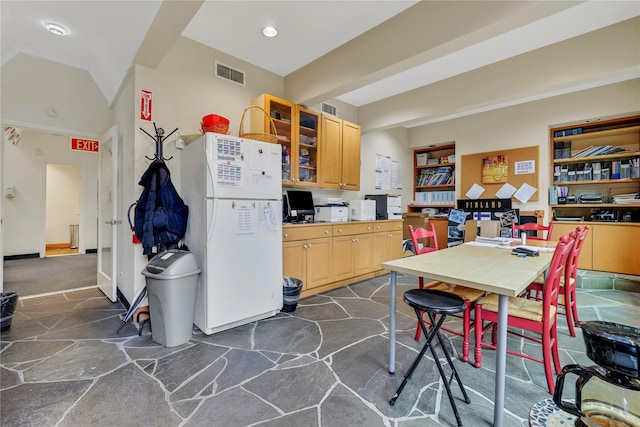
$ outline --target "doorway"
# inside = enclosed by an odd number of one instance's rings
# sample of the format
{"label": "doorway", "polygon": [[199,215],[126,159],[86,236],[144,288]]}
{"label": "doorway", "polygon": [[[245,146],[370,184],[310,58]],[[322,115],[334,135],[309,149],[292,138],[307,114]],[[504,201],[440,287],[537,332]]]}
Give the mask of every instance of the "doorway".
{"label": "doorway", "polygon": [[[14,187],[14,197],[3,199],[2,247],[3,255],[3,291],[18,290],[22,297],[97,286],[97,153],[77,152],[70,149],[70,136],[32,129],[22,128],[20,144],[3,144],[2,173],[3,187]],[[45,250],[47,245],[60,246],[61,250],[77,252],[72,256],[53,256]],[[71,249],[71,225],[78,225],[77,248]]]}
{"label": "doorway", "polygon": [[45,256],[56,256],[77,254],[83,252],[80,248],[80,233],[84,231],[80,227],[82,169],[78,166],[59,164],[46,164],[46,184],[45,218],[46,236]]}

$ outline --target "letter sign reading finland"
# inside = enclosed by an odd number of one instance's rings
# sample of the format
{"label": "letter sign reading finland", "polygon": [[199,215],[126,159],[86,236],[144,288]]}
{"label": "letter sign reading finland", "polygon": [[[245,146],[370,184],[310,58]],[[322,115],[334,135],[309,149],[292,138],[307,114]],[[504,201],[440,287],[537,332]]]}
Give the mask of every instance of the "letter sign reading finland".
{"label": "letter sign reading finland", "polygon": [[141,120],[152,121],[152,91],[141,90],[141,109],[140,114],[141,112],[140,118]]}
{"label": "letter sign reading finland", "polygon": [[74,151],[99,152],[99,142],[95,140],[91,140],[78,138],[71,138],[71,150]]}

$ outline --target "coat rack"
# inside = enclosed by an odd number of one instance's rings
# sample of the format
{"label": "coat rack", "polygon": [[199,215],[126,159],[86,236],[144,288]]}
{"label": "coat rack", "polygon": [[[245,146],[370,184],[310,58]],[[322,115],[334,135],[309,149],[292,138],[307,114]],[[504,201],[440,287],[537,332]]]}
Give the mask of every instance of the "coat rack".
{"label": "coat rack", "polygon": [[154,160],[159,159],[163,161],[172,160],[173,156],[167,159],[163,158],[163,142],[170,136],[178,130],[178,128],[174,129],[172,132],[165,136],[164,135],[164,129],[156,127],[156,123],[153,121],[154,128],[156,135],[155,137],[150,134],[142,128],[139,129],[142,131],[156,142],[156,152],[154,157],[150,157],[146,156],[145,157],[150,160]]}

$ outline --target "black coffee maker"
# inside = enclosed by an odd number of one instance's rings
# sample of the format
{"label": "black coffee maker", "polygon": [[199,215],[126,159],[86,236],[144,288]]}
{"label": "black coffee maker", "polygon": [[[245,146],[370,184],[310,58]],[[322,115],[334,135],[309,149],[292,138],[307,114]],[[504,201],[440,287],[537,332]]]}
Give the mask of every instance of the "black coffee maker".
{"label": "black coffee maker", "polygon": [[[578,323],[582,330],[587,356],[598,365],[587,367],[576,365],[568,365],[563,368],[562,372],[557,378],[553,400],[558,407],[578,417],[575,426],[598,427],[606,426],[621,427],[640,427],[640,376],[639,369],[640,329],[611,322],[588,321]],[[576,375],[575,390],[575,401],[562,399],[565,379],[568,374]]]}

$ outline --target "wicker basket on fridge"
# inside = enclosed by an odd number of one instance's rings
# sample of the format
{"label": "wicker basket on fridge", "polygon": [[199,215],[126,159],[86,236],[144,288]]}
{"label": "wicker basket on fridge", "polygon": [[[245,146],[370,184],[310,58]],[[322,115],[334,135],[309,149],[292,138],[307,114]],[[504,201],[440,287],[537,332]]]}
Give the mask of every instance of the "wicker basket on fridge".
{"label": "wicker basket on fridge", "polygon": [[[239,137],[261,141],[265,142],[274,143],[278,142],[277,132],[275,124],[271,118],[268,114],[261,106],[252,105],[244,109],[240,122],[239,133]],[[245,113],[252,108],[255,108],[261,111],[269,118],[270,124],[270,129],[272,133],[244,133],[244,123]]]}

